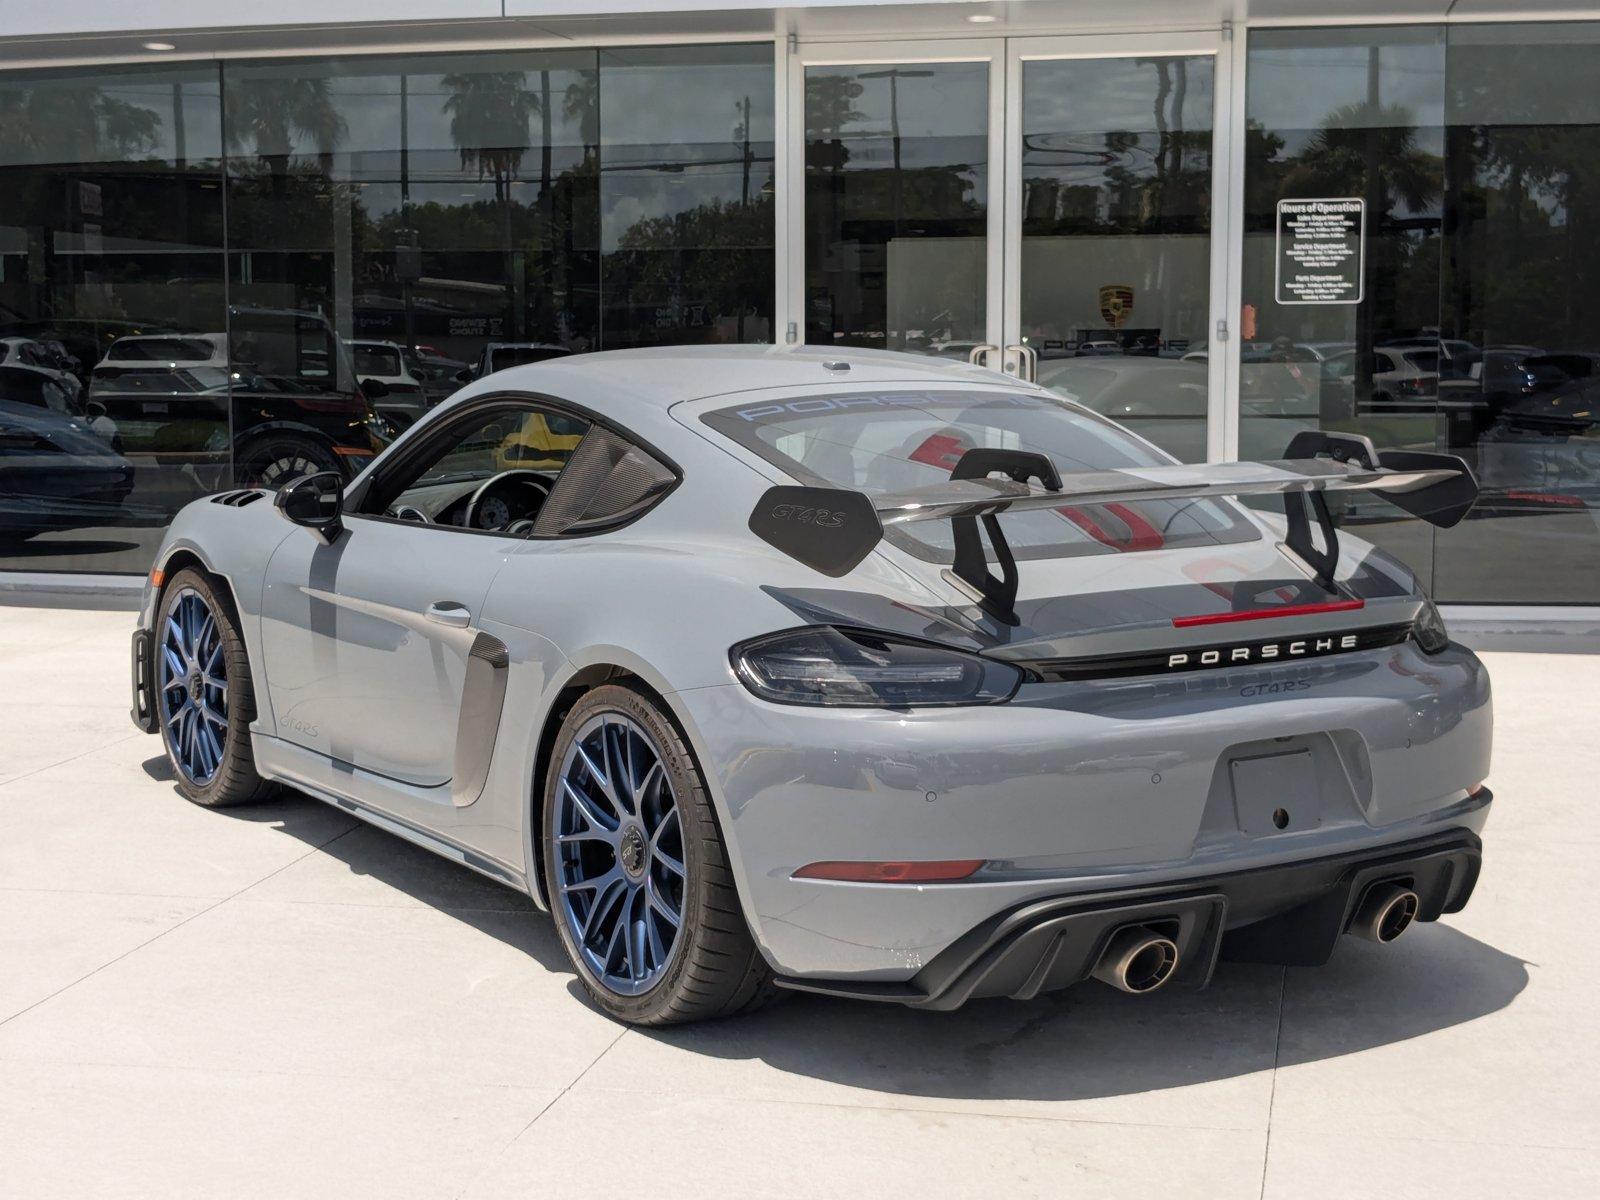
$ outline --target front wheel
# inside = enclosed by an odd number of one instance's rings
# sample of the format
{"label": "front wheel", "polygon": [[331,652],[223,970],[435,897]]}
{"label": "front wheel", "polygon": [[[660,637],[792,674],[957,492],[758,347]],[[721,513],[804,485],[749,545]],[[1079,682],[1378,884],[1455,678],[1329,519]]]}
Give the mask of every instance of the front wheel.
{"label": "front wheel", "polygon": [[633,687],[608,685],[587,693],[566,717],[554,747],[544,791],[543,846],[547,888],[561,941],[589,995],[612,1016],[635,1025],[667,1025],[730,1015],[760,1007],[778,996],[740,908],[717,821],[700,771],[676,726],[653,698]]}
{"label": "front wheel", "polygon": [[162,595],[153,635],[157,707],[163,741],[180,790],[193,802],[210,807],[231,806],[266,799],[272,788],[255,772],[248,728],[256,713],[248,660],[231,605],[207,575],[191,567],[175,574]]}

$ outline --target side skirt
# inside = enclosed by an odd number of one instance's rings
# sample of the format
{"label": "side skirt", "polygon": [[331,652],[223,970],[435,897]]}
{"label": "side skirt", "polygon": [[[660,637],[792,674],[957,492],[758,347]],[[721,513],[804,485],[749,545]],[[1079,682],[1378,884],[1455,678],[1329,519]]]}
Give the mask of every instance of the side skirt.
{"label": "side skirt", "polygon": [[323,802],[347,812],[372,825],[470,869],[528,896],[532,893],[521,870],[456,843],[442,834],[424,829],[390,815],[365,800],[334,789],[309,775],[316,765],[331,766],[355,785],[365,785],[364,791],[396,786],[350,764],[336,763],[266,734],[252,733],[252,743],[256,767],[264,777],[279,781]]}

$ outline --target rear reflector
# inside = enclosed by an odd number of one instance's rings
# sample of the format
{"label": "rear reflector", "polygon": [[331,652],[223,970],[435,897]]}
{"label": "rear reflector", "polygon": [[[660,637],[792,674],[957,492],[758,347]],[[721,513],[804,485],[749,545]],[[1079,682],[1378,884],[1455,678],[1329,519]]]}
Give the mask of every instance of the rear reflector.
{"label": "rear reflector", "polygon": [[819,879],[854,882],[893,883],[915,883],[957,880],[968,878],[984,865],[985,860],[946,860],[939,861],[824,861],[807,864],[793,873],[795,878]]}
{"label": "rear reflector", "polygon": [[1468,797],[1475,797],[1484,791],[1486,786],[1483,781],[1471,786],[1467,790]]}
{"label": "rear reflector", "polygon": [[1364,608],[1364,599],[1341,599],[1333,601],[1312,604],[1286,605],[1223,613],[1176,617],[1172,619],[1173,626],[1181,628],[1285,617],[1290,617],[1356,610]]}

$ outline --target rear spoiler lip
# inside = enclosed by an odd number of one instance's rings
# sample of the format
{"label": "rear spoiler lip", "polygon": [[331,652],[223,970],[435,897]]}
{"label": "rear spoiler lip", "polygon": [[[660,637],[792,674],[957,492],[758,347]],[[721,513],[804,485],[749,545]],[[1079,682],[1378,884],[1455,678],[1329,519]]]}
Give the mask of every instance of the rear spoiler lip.
{"label": "rear spoiler lip", "polygon": [[1459,472],[1446,468],[1415,470],[1369,469],[1327,460],[1289,459],[1271,461],[1193,466],[1170,466],[1077,473],[1063,476],[1060,491],[1002,479],[960,479],[895,493],[866,496],[883,527],[918,521],[1114,502],[1197,499],[1320,491],[1373,491],[1403,495],[1452,480]]}

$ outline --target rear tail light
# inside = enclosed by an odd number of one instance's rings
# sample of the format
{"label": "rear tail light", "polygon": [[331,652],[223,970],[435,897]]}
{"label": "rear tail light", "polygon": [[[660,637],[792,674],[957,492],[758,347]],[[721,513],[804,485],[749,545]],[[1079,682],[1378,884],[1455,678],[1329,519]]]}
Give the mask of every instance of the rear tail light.
{"label": "rear tail light", "polygon": [[803,866],[794,872],[794,878],[877,883],[917,883],[954,881],[968,878],[984,865],[985,860],[942,860],[938,861],[820,861]]}
{"label": "rear tail light", "polygon": [[1431,600],[1425,600],[1414,621],[1412,630],[1413,636],[1422,650],[1430,654],[1436,654],[1444,650],[1449,644],[1449,635],[1441,614]]}
{"label": "rear tail light", "polygon": [[1006,663],[936,645],[859,630],[816,626],[764,637],[733,647],[730,658],[741,682],[759,697],[779,703],[819,706],[903,708],[907,707],[993,704],[1010,699],[1024,677],[1021,670]]}

